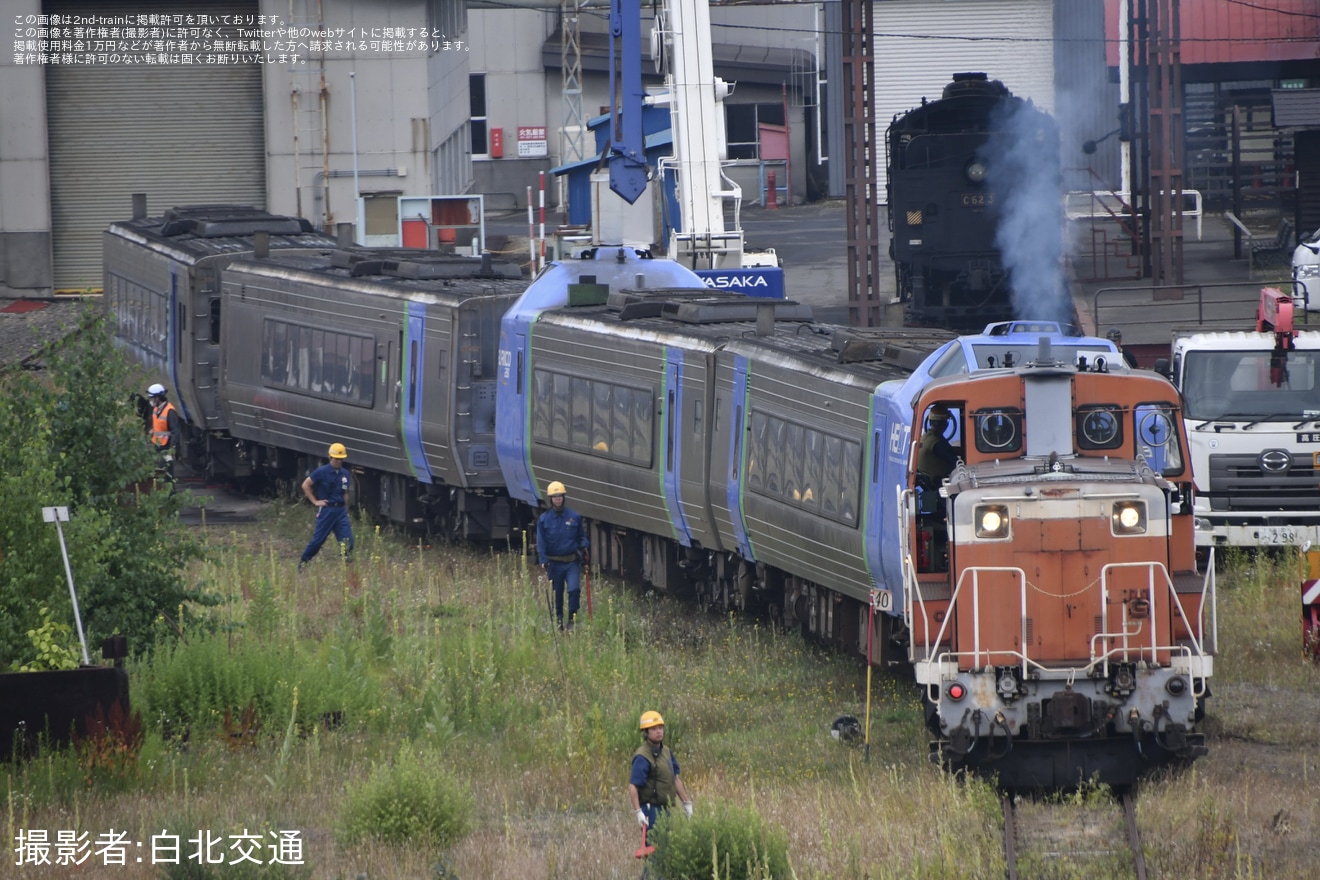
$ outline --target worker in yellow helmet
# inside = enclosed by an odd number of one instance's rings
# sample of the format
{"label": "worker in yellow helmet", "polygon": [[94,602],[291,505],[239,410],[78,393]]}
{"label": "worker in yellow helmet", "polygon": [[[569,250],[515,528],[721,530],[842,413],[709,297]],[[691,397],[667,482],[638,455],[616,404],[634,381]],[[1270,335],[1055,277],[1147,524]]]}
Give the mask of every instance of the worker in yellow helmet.
{"label": "worker in yellow helmet", "polygon": [[629,784],[629,797],[639,825],[644,829],[653,827],[660,812],[679,802],[689,818],[693,812],[693,802],[680,776],[680,769],[671,749],[663,743],[665,721],[657,711],[646,711],[641,716],[639,726],[644,740],[632,757]]}
{"label": "worker in yellow helmet", "polygon": [[350,473],[343,465],[348,455],[345,445],[335,441],[328,449],[329,463],[321,466],[312,471],[302,484],[302,492],[317,509],[317,517],[313,536],[303,552],[297,569],[300,573],[317,553],[332,532],[343,547],[345,558],[351,561],[354,540],[346,506],[347,495],[350,483]]}
{"label": "worker in yellow helmet", "polygon": [[589,541],[581,516],[566,506],[566,488],[561,481],[552,481],[545,492],[551,506],[538,519],[536,534],[539,563],[554,588],[556,621],[561,630],[565,629],[564,612],[564,592],[568,592],[568,629],[572,629],[580,603],[581,565],[589,562]]}

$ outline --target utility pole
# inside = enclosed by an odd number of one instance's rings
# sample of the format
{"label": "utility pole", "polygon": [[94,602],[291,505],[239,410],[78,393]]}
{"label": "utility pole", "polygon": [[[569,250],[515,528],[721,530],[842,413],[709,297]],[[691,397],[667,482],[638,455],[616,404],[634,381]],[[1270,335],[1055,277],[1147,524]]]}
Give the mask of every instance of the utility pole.
{"label": "utility pole", "polygon": [[[581,12],[582,0],[561,0],[560,16],[561,22],[562,118],[560,164],[565,166],[586,159],[585,142],[587,128],[583,108],[581,56]],[[566,175],[560,175],[558,185],[558,209],[562,214],[567,212]]]}
{"label": "utility pole", "polygon": [[846,221],[849,321],[851,326],[880,326],[883,322],[883,305],[878,298],[880,259],[879,195],[876,191],[878,152],[874,114],[874,65],[873,0],[840,0],[844,48],[843,75],[846,91],[844,109],[844,142],[840,151],[830,151],[841,158],[845,168]]}

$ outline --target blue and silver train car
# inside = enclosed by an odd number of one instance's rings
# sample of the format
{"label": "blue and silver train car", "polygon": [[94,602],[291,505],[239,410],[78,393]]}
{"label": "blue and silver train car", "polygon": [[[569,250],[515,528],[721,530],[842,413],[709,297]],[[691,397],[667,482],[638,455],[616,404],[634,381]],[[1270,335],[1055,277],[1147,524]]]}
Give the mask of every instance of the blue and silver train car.
{"label": "blue and silver train car", "polygon": [[158,382],[165,386],[182,419],[186,436],[178,454],[212,476],[229,476],[240,465],[223,433],[229,428],[219,394],[220,345],[222,325],[220,273],[232,260],[251,255],[260,234],[275,253],[334,248],[334,240],[316,232],[305,219],[279,216],[246,206],[212,205],[170,208],[163,216],[147,217],[145,202],[138,201],[132,219],[111,224],[103,235],[104,303],[117,345],[144,369],[143,385]]}
{"label": "blue and silver train car", "polygon": [[232,436],[238,440],[245,460],[277,477],[300,479],[333,441],[347,444],[360,505],[386,521],[425,525],[431,532],[478,540],[506,538],[517,526],[495,452],[495,407],[496,343],[501,316],[524,290],[519,268],[511,264],[414,250],[369,250],[297,254],[234,262],[224,271],[221,391]]}
{"label": "blue and silver train car", "polygon": [[907,484],[915,397],[935,377],[1015,363],[1045,334],[1054,338],[1062,356],[1114,357],[1113,344],[1040,323],[996,325],[983,336],[956,338],[943,330],[854,329],[815,324],[808,310],[792,302],[762,303],[685,287],[659,287],[645,271],[652,264],[620,265],[611,285],[602,283],[597,262],[556,264],[552,271],[574,275],[556,300],[534,286],[504,319],[497,396],[501,429],[500,458],[512,495],[536,503],[552,479],[567,482],[573,506],[592,523],[595,561],[665,590],[694,589],[709,602],[735,607],[754,603],[798,620],[806,631],[862,651],[868,646],[864,610],[877,594],[887,600],[884,629],[898,617],[904,599],[897,504]]}

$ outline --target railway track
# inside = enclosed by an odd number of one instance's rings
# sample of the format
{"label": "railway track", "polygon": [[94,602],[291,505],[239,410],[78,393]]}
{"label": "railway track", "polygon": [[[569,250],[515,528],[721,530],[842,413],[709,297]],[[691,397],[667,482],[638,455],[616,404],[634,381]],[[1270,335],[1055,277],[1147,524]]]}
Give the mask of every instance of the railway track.
{"label": "railway track", "polygon": [[1096,877],[1134,877],[1138,880],[1147,880],[1147,871],[1136,819],[1134,798],[1130,789],[1116,792],[1112,798],[1086,793],[1061,800],[1034,800],[1009,794],[1002,796],[1006,874],[1008,880],[1059,880]]}

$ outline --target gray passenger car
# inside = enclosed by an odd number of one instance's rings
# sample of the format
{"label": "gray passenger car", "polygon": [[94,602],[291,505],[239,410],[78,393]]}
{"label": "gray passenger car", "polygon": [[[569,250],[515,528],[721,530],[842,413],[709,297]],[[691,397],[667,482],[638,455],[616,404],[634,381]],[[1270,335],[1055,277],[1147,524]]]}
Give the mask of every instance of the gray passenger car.
{"label": "gray passenger car", "polygon": [[515,525],[495,453],[494,380],[500,318],[524,287],[516,266],[422,251],[351,250],[235,262],[224,271],[221,388],[232,435],[241,441],[248,459],[277,476],[299,480],[333,442],[344,442],[355,477],[358,503],[380,518],[474,539],[504,538]]}
{"label": "gray passenger car", "polygon": [[111,225],[103,235],[104,291],[103,302],[117,345],[145,369],[145,383],[158,382],[166,387],[183,420],[187,437],[181,452],[192,465],[218,478],[241,474],[242,467],[224,433],[228,427],[218,388],[222,316],[220,302],[220,272],[230,261],[251,255],[257,234],[264,234],[271,251],[327,250],[335,241],[314,231],[306,220],[274,215],[248,206],[210,205],[171,208],[161,216],[147,217],[145,203],[137,202],[138,216]]}

